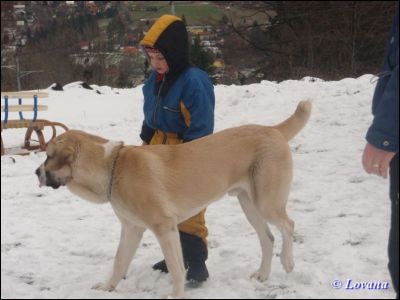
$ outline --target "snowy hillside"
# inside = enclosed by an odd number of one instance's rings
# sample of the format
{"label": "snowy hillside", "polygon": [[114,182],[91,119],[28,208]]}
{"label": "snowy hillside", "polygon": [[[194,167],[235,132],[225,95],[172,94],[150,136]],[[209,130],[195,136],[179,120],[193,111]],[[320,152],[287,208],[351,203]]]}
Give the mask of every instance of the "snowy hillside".
{"label": "snowy hillside", "polygon": [[[290,80],[279,83],[266,81],[246,86],[216,86],[215,131],[250,123],[272,125],[280,122],[292,114],[300,100],[313,99],[313,111],[310,121],[303,131],[290,143],[294,161],[294,177],[287,213],[295,221],[294,256],[296,265],[293,273],[286,274],[279,262],[281,237],[276,229],[272,227],[275,237],[274,254],[270,279],[263,283],[249,279],[250,274],[258,268],[262,254],[256,235],[245,218],[236,199],[228,196],[209,207],[206,216],[209,233],[209,258],[207,262],[211,278],[200,288],[185,291],[188,298],[390,298],[394,296],[387,268],[387,245],[390,217],[390,205],[388,193],[388,181],[365,173],[362,168],[361,161],[365,133],[372,119],[370,106],[375,83],[371,74],[355,79],[349,78],[332,82],[325,82],[309,78],[299,81]],[[106,279],[111,272],[120,234],[119,223],[109,204],[95,205],[77,198],[66,189],[39,188],[34,170],[45,160],[45,155],[41,153],[25,156],[8,155],[1,157],[1,298],[160,298],[168,294],[172,288],[170,276],[152,270],[151,265],[163,257],[153,234],[147,231],[128,272],[128,276],[112,293],[90,290],[92,285]],[[40,114],[41,118],[62,122],[71,128],[83,130],[112,140],[122,140],[127,144],[139,144],[143,101],[141,87],[127,89],[93,86],[94,90],[83,89],[77,82],[65,86],[63,92],[48,89],[50,97],[41,102],[49,106],[49,110]],[[6,146],[16,146],[23,141],[24,130],[5,130],[2,134]],[[356,282],[389,282],[389,289],[373,290],[354,288]],[[350,279],[353,288],[333,288],[334,280],[339,280],[345,285]]]}

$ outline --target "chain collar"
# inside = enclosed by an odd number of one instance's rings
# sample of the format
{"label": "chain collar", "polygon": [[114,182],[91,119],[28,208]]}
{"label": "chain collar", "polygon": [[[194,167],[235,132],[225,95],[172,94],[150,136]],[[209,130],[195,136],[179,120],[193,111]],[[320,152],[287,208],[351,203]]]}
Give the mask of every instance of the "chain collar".
{"label": "chain collar", "polygon": [[123,144],[122,144],[117,151],[117,153],[113,161],[111,171],[109,185],[108,184],[107,199],[109,201],[111,201],[112,190],[113,186],[114,176],[116,164],[119,157],[120,150],[123,148]]}

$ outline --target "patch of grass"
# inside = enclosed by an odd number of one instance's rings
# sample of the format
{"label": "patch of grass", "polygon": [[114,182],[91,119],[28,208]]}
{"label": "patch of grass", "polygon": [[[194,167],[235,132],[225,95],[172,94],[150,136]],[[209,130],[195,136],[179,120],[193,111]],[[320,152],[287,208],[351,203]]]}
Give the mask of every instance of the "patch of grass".
{"label": "patch of grass", "polygon": [[[184,15],[187,21],[188,25],[203,25],[207,24],[212,25],[217,23],[221,19],[225,12],[223,8],[213,5],[209,4],[186,2],[180,1],[175,4],[175,16],[181,17]],[[171,7],[167,1],[155,1],[149,3],[147,7],[157,7],[158,11],[141,11],[133,10],[134,21],[138,21],[144,18],[157,18],[165,14],[171,14]]]}

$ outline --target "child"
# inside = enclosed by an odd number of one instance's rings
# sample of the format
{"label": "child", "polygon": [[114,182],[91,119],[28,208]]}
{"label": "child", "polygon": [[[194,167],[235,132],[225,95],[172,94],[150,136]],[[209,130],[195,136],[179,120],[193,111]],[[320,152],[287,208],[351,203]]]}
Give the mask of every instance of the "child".
{"label": "child", "polygon": [[[141,42],[143,48],[149,60],[153,70],[143,87],[144,101],[144,120],[140,136],[144,144],[154,145],[159,144],[177,144],[191,141],[213,133],[215,99],[213,85],[207,73],[190,65],[189,60],[189,44],[188,35],[184,23],[180,18],[170,15],[163,15],[154,23]],[[205,225],[204,210],[203,211],[178,225],[182,247],[185,268],[187,268],[187,280],[194,286],[206,280],[209,276],[205,261],[208,255],[206,238],[208,232]],[[164,259],[153,266],[154,269],[169,272]]]}

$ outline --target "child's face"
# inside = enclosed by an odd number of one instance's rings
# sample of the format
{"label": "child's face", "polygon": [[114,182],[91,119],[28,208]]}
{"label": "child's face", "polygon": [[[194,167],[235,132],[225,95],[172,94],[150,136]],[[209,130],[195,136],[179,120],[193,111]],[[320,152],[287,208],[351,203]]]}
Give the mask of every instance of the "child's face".
{"label": "child's face", "polygon": [[160,74],[164,74],[168,72],[169,70],[168,64],[163,56],[160,52],[149,52],[148,54],[152,68]]}

